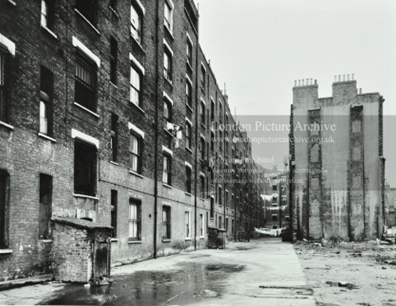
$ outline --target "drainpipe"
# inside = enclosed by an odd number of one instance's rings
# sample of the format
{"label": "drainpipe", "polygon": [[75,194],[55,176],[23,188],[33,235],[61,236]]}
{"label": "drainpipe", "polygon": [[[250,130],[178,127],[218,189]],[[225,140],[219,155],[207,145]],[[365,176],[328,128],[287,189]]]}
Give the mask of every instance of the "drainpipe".
{"label": "drainpipe", "polygon": [[157,257],[157,214],[158,192],[158,140],[159,136],[158,133],[158,116],[159,110],[158,112],[159,89],[159,75],[160,77],[159,68],[159,9],[159,0],[157,0],[156,3],[156,48],[157,46],[156,53],[156,94],[155,101],[156,105],[155,110],[155,137],[154,160],[154,219],[153,242],[153,256],[155,260]]}
{"label": "drainpipe", "polygon": [[200,72],[199,65],[199,13],[198,11],[197,26],[197,31],[196,58],[196,77],[195,84],[196,94],[195,117],[195,127],[196,125],[195,132],[195,181],[194,186],[195,184],[194,201],[194,232],[195,236],[194,243],[194,250],[198,249],[197,248],[197,236],[198,238],[197,231],[197,196],[198,164],[198,131],[199,123],[198,125],[199,95],[199,83],[198,85],[199,80],[198,77]]}

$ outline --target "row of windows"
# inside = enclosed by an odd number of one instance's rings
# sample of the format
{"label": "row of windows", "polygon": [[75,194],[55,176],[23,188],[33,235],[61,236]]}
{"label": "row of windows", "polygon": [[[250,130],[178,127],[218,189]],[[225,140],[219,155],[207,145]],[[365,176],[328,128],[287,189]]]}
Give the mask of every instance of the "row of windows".
{"label": "row of windows", "polygon": [[[128,223],[128,241],[140,241],[142,238],[142,204],[140,200],[130,198],[129,202]],[[118,192],[115,190],[111,190],[111,225],[113,228],[112,237],[117,238],[118,218]],[[163,204],[162,209],[162,239],[171,239],[171,207]],[[185,211],[184,226],[184,232],[185,238],[191,238],[191,233],[192,223],[190,211]],[[199,217],[198,230],[201,237],[203,237],[205,233],[204,226],[204,215],[200,213]]]}

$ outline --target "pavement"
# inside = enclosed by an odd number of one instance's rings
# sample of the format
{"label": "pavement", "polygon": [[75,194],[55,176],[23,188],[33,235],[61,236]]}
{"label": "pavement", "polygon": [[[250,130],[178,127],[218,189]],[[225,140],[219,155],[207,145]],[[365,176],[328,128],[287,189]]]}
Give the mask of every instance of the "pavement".
{"label": "pavement", "polygon": [[[315,301],[312,295],[312,290],[308,287],[298,258],[291,244],[281,242],[279,238],[268,238],[227,244],[226,249],[211,250],[207,249],[180,254],[113,268],[112,275],[116,283],[107,291],[102,292],[99,300],[97,290],[94,301],[92,291],[82,294],[83,286],[78,284],[73,286],[53,283],[45,285],[37,285],[0,291],[0,305],[25,305],[42,304],[52,299],[51,304],[79,304],[104,304],[99,301],[114,305],[199,305],[237,305],[306,306],[315,305]],[[152,284],[154,290],[148,300],[142,297]],[[128,296],[133,295],[136,290],[140,299],[130,300]],[[70,296],[80,296],[79,300],[70,300]]]}

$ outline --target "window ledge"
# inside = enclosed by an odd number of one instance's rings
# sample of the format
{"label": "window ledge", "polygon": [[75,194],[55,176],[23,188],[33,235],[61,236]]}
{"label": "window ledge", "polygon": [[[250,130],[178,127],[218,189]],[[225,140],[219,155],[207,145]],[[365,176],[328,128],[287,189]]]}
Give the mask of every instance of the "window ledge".
{"label": "window ledge", "polygon": [[13,252],[12,249],[0,249],[0,254],[11,254]]}
{"label": "window ledge", "polygon": [[164,78],[172,87],[173,89],[173,81],[170,79],[164,76]]}
{"label": "window ledge", "polygon": [[111,238],[110,241],[113,242],[118,242],[118,238]]}
{"label": "window ledge", "polygon": [[38,135],[38,136],[48,140],[55,143],[57,142],[55,139],[45,134],[39,132]]}
{"label": "window ledge", "polygon": [[193,239],[189,238],[185,238],[185,241],[191,241]]}
{"label": "window ledge", "polygon": [[80,11],[79,13],[79,10],[75,8],[76,9],[74,9],[77,14],[89,25],[90,25],[95,32],[99,35],[100,35],[100,33],[98,29],[84,16]]}
{"label": "window ledge", "polygon": [[163,128],[165,132],[166,131],[171,137],[172,135],[172,139],[174,137],[172,133],[170,132],[168,132],[170,131],[165,128]]}
{"label": "window ledge", "polygon": [[191,193],[187,192],[185,192],[185,196],[186,195],[191,197],[193,195]]}
{"label": "window ledge", "polygon": [[145,111],[138,105],[136,104],[131,101],[129,102],[133,105],[141,112],[145,115]]}
{"label": "window ledge", "polygon": [[87,108],[76,102],[74,102],[74,105],[77,106],[77,107],[82,109],[94,116],[98,118],[100,118],[100,116],[96,113],[92,111]]}
{"label": "window ledge", "polygon": [[13,126],[2,121],[0,121],[0,125],[1,125],[11,130],[14,130],[14,126]]}
{"label": "window ledge", "polygon": [[167,27],[164,23],[164,26],[169,34],[170,34],[171,38],[174,40],[174,36],[172,32],[168,27],[168,25]]}
{"label": "window ledge", "polygon": [[8,2],[14,6],[16,6],[16,3],[13,1],[12,0],[8,0]]}
{"label": "window ledge", "polygon": [[165,238],[163,238],[162,241],[164,243],[170,243],[171,241],[171,239]]}
{"label": "window ledge", "polygon": [[200,236],[199,239],[202,240],[206,238],[204,236]]}
{"label": "window ledge", "polygon": [[118,89],[119,88],[116,84],[111,81],[110,80],[110,84],[115,88]]}
{"label": "window ledge", "polygon": [[186,106],[191,110],[189,111],[193,112],[193,110],[191,106],[187,103],[186,102]]}
{"label": "window ledge", "polygon": [[187,60],[186,63],[190,70],[193,71],[193,69],[191,65]]}
{"label": "window ledge", "polygon": [[186,151],[187,149],[192,155],[193,152],[190,148],[186,147]]}
{"label": "window ledge", "polygon": [[53,32],[47,27],[43,25],[42,24],[42,28],[46,30],[53,38],[58,39],[57,35]]}
{"label": "window ledge", "polygon": [[201,126],[206,130],[206,125],[202,123],[201,122]]}
{"label": "window ledge", "polygon": [[77,198],[82,198],[91,199],[99,201],[99,198],[94,196],[90,196],[82,194],[79,194],[73,193],[73,196]]}
{"label": "window ledge", "polygon": [[129,173],[142,179],[144,178],[143,175],[140,174],[134,171],[130,170],[129,169]]}
{"label": "window ledge", "polygon": [[173,187],[165,183],[163,183],[163,186],[170,189],[173,189]]}
{"label": "window ledge", "polygon": [[140,43],[134,38],[132,34],[130,35],[134,42],[136,43],[143,53],[146,53],[142,45],[140,44],[142,43]]}
{"label": "window ledge", "polygon": [[51,239],[39,239],[39,242],[46,243],[52,243],[53,240]]}
{"label": "window ledge", "polygon": [[116,17],[119,18],[119,14],[117,13],[116,9],[112,8],[114,7],[109,6],[109,8]]}
{"label": "window ledge", "polygon": [[200,197],[200,200],[205,201],[205,198]]}
{"label": "window ledge", "polygon": [[113,161],[110,161],[110,163],[117,166],[122,166],[118,163]]}
{"label": "window ledge", "polygon": [[133,241],[128,241],[128,244],[142,244],[142,241],[140,240],[137,240]]}

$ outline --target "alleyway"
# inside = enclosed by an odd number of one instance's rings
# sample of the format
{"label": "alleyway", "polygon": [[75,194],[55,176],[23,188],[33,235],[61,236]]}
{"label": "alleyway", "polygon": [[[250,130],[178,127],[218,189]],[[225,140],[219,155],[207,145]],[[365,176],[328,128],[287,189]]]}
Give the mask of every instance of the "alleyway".
{"label": "alleyway", "polygon": [[[58,305],[234,305],[283,305],[304,306],[315,305],[310,289],[305,288],[306,282],[299,261],[291,244],[283,243],[278,239],[254,240],[249,243],[229,243],[226,250],[201,250],[115,268],[112,271],[114,282],[111,286],[93,287],[88,288],[81,285],[67,285],[63,287],[53,287],[53,293],[47,294],[52,285],[39,285],[0,292],[1,304],[29,304],[34,303]],[[36,293],[36,299],[32,300],[29,291]],[[43,295],[41,300],[37,293],[42,291]]]}

